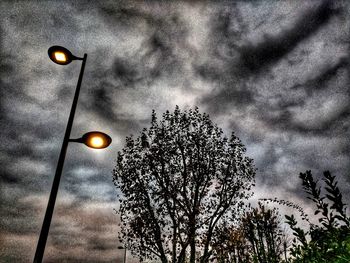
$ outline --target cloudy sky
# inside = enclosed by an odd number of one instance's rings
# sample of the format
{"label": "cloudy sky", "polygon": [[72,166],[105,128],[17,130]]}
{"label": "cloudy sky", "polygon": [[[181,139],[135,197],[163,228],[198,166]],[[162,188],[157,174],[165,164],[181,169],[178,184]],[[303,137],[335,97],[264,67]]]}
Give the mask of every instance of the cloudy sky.
{"label": "cloudy sky", "polygon": [[300,190],[299,172],[311,169],[316,176],[327,169],[339,178],[346,202],[350,201],[349,187],[350,149],[350,90],[349,71],[350,11],[347,1],[289,1],[65,1],[0,1],[0,88],[1,160],[0,193],[0,262],[30,262],[33,258],[56,166],[81,62],[77,60],[65,67],[52,63],[47,56],[47,49],[54,44],[64,46],[78,56],[89,54],[71,138],[77,138],[90,130],[101,130],[111,135],[114,143],[105,150],[93,150],[79,144],[69,145],[63,174],[44,259],[48,262],[120,262],[124,252],[118,249],[118,219],[113,209],[117,209],[116,190],[112,182],[112,171],[117,152],[122,149],[126,135],[135,134],[149,125],[152,108],[160,115],[168,109],[173,110],[177,104],[182,109],[197,107],[229,134],[233,129],[246,146],[248,155],[254,159],[257,170],[255,197],[277,197],[303,204],[310,211]]}

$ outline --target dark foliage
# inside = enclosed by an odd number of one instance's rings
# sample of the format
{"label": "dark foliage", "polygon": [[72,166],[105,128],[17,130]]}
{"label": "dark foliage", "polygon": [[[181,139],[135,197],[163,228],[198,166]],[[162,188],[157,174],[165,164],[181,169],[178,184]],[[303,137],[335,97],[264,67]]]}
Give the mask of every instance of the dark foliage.
{"label": "dark foliage", "polygon": [[286,258],[286,252],[287,236],[282,226],[282,220],[278,212],[277,208],[270,209],[259,203],[258,208],[252,208],[248,207],[246,212],[239,222],[237,227],[225,225],[218,229],[219,233],[214,246],[218,262],[225,263],[234,262],[232,263],[243,262],[247,263],[251,262],[262,263],[274,263],[281,262],[283,257]]}
{"label": "dark foliage", "polygon": [[318,185],[318,181],[314,180],[311,171],[307,171],[299,174],[302,181],[302,186],[307,196],[315,205],[314,215],[318,217],[318,224],[311,223],[307,216],[299,206],[283,200],[272,199],[274,200],[263,199],[266,201],[270,201],[296,208],[301,212],[302,220],[308,222],[310,228],[306,231],[297,225],[298,223],[294,215],[286,216],[286,222],[292,230],[294,238],[290,250],[291,257],[288,262],[299,263],[324,262],[341,263],[350,262],[350,219],[346,214],[346,206],[343,202],[341,192],[337,185],[338,183],[328,170],[323,173],[324,181],[324,189],[326,193],[323,196],[321,186]]}
{"label": "dark foliage", "polygon": [[251,159],[244,156],[245,148],[237,137],[233,133],[229,139],[223,136],[222,130],[212,123],[208,115],[199,113],[198,109],[181,112],[177,106],[174,113],[165,112],[161,121],[157,121],[156,115],[153,111],[151,127],[143,130],[140,136],[135,139],[128,137],[124,149],[118,154],[117,163],[114,173],[114,182],[121,192],[120,207],[119,211],[122,223],[120,237],[124,245],[141,260],[157,258],[164,262],[207,262],[214,257],[212,247],[218,227],[224,222],[230,223],[237,219],[242,210],[244,200],[251,195],[250,190],[253,183],[255,172]]}

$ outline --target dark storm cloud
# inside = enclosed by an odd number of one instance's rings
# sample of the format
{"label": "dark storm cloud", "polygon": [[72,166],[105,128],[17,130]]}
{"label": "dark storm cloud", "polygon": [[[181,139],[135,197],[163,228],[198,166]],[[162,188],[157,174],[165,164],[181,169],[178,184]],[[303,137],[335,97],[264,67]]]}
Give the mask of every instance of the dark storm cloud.
{"label": "dark storm cloud", "polygon": [[[179,49],[183,48],[186,44],[187,29],[184,21],[174,12],[169,16],[166,12],[159,14],[153,10],[148,10],[138,9],[134,7],[121,7],[117,4],[108,6],[102,5],[99,9],[101,16],[111,28],[122,28],[122,31],[134,30],[139,27],[146,32],[140,35],[142,37],[140,45],[136,50],[131,50],[115,57],[112,64],[106,69],[102,62],[94,63],[94,68],[92,72],[91,79],[98,80],[97,86],[91,88],[91,95],[85,103],[85,107],[97,113],[99,117],[113,123],[118,130],[124,135],[135,133],[141,129],[141,125],[147,124],[149,120],[134,119],[115,109],[115,104],[122,104],[124,103],[118,98],[134,89],[136,95],[139,91],[139,96],[146,94],[149,87],[160,81],[177,81],[178,76],[183,73],[183,62]],[[101,72],[102,68],[106,72]]]}
{"label": "dark storm cloud", "polygon": [[[342,16],[348,11],[336,2],[323,1],[304,7],[292,18],[284,15],[285,22],[282,29],[273,23],[276,33],[261,33],[255,42],[246,39],[249,25],[245,19],[240,5],[226,6],[216,17],[212,17],[212,50],[217,50],[209,56],[204,63],[194,65],[197,75],[203,79],[210,81],[216,87],[214,92],[200,99],[201,104],[214,116],[221,116],[230,123],[229,127],[237,133],[249,147],[264,147],[264,152],[255,160],[259,169],[258,182],[266,185],[283,186],[286,182],[285,174],[295,173],[288,179],[291,185],[298,182],[298,173],[305,169],[314,169],[319,172],[325,169],[332,169],[341,176],[348,167],[349,154],[344,151],[350,146],[346,135],[349,131],[349,103],[345,103],[349,93],[348,63],[348,54],[330,50],[329,57],[333,56],[332,61],[319,59],[316,65],[305,64],[303,60],[313,56],[312,43],[323,35],[323,41],[331,47],[335,41],[344,47],[341,41],[330,37],[331,32],[345,32],[347,27]],[[341,145],[333,146],[327,138],[333,136],[334,141],[341,141]],[[300,194],[299,189],[289,188],[293,194]],[[302,67],[310,71],[304,77]],[[305,141],[305,148],[300,142],[302,136]],[[260,24],[253,29],[260,30]],[[279,136],[272,134],[280,132]],[[296,77],[291,79],[288,75]],[[314,66],[314,71],[309,70]],[[321,111],[325,114],[316,113]],[[314,160],[324,160],[319,162]]]}
{"label": "dark storm cloud", "polygon": [[101,16],[107,23],[107,25],[113,26],[120,25],[128,27],[132,26],[139,22],[139,20],[143,20],[148,23],[153,24],[157,23],[157,19],[153,16],[150,15],[139,9],[132,4],[124,6],[119,5],[118,3],[117,3],[107,5],[103,4],[99,4],[99,11],[101,12]]}
{"label": "dark storm cloud", "polygon": [[[23,146],[19,144],[20,138],[24,125],[16,123],[13,119],[13,116],[8,112],[9,106],[9,100],[13,101],[17,99],[21,99],[27,101],[33,101],[21,91],[21,85],[13,85],[4,80],[9,76],[14,76],[16,66],[14,57],[7,53],[4,47],[5,33],[1,24],[0,29],[0,119],[0,124],[1,128],[0,139],[2,142],[0,147],[2,153],[0,157],[1,168],[0,185],[0,208],[1,212],[0,223],[0,234],[3,238],[0,238],[0,243],[4,243],[5,233],[10,233],[10,235],[20,235],[24,236],[32,234],[36,231],[35,224],[27,223],[35,220],[36,216],[36,212],[31,204],[19,200],[23,197],[24,190],[18,187],[23,181],[30,182],[30,180],[25,180],[22,175],[15,173],[9,164],[13,164],[13,160],[19,158],[29,156],[28,161],[35,159],[33,156],[37,153],[28,145]],[[8,256],[9,260],[21,260],[22,253],[18,253],[17,257]],[[4,255],[1,251],[1,257]]]}
{"label": "dark storm cloud", "polygon": [[242,66],[246,68],[253,73],[256,73],[263,69],[265,70],[270,65],[275,63],[290,52],[302,41],[313,35],[321,27],[328,22],[331,17],[337,13],[333,6],[332,1],[327,0],[322,2],[319,6],[313,7],[301,14],[299,19],[294,24],[291,28],[284,31],[276,36],[265,36],[262,42],[246,45],[239,48],[240,58],[239,67]]}
{"label": "dark storm cloud", "polygon": [[[345,132],[347,128],[347,122],[350,116],[350,103],[336,114],[324,121],[313,127],[310,127],[302,123],[299,123],[294,120],[294,113],[290,110],[294,107],[306,107],[308,100],[311,96],[319,96],[320,90],[326,90],[327,94],[331,95],[333,89],[338,88],[333,86],[338,82],[331,82],[336,81],[342,77],[338,73],[342,70],[347,70],[348,65],[347,58],[342,57],[333,65],[328,65],[320,70],[314,78],[307,79],[304,83],[299,83],[294,85],[289,89],[300,89],[304,91],[307,96],[303,99],[280,101],[277,105],[278,112],[280,112],[278,116],[272,116],[262,112],[256,112],[257,115],[271,125],[282,130],[294,131],[300,133],[326,134],[331,135],[332,132],[336,130],[341,130]],[[337,83],[344,86],[341,92],[346,96],[350,95],[350,90],[345,87],[349,82],[349,78],[345,76],[346,80],[344,83]]]}
{"label": "dark storm cloud", "polygon": [[[43,153],[36,150],[34,145],[38,142],[48,140],[50,136],[56,128],[55,123],[51,122],[49,126],[45,126],[38,129],[36,126],[36,121],[21,116],[15,107],[21,106],[30,108],[31,105],[35,105],[39,108],[44,108],[45,106],[40,104],[38,100],[26,94],[23,80],[16,68],[16,63],[18,63],[18,58],[7,52],[4,46],[4,38],[2,36],[0,56],[0,74],[1,78],[0,83],[0,98],[1,116],[0,121],[2,129],[0,136],[1,142],[1,148],[2,154],[0,158],[2,165],[2,174],[0,178],[2,188],[5,189],[7,184],[20,186],[25,184],[21,191],[36,191],[42,189],[36,185],[33,185],[33,177],[29,176],[26,171],[30,173],[36,170],[35,164],[30,165],[31,162],[35,163],[47,161],[52,154],[52,152]],[[9,201],[11,202],[2,201],[2,212],[11,207],[6,207],[6,203],[11,204],[14,200]],[[26,168],[16,165],[16,161],[28,164]],[[1,29],[1,36],[5,35],[3,29]],[[6,199],[3,195],[5,191],[2,191],[2,197]],[[15,194],[14,197],[19,198]]]}
{"label": "dark storm cloud", "polygon": [[[95,87],[91,93],[89,100],[84,105],[87,109],[91,110],[101,118],[104,119],[118,130],[122,135],[126,136],[136,132],[140,129],[140,125],[142,125],[139,120],[134,119],[131,117],[125,116],[121,113],[117,113],[114,108],[114,102],[111,97],[111,93],[110,90],[115,88],[114,86],[110,86],[106,83],[100,83],[103,84],[99,87]],[[118,96],[118,92],[114,92],[115,96]]]}
{"label": "dark storm cloud", "polygon": [[[273,78],[277,77],[269,74],[269,67],[272,67],[296,48],[301,43],[318,32],[318,30],[328,23],[331,17],[341,12],[333,6],[332,1],[324,1],[316,6],[310,7],[297,16],[300,17],[290,25],[288,29],[282,31],[276,35],[269,35],[265,34],[263,38],[256,43],[244,43],[243,39],[245,31],[244,23],[241,18],[240,10],[234,4],[228,12],[227,7],[219,16],[221,19],[214,18],[212,30],[215,37],[212,44],[213,48],[224,46],[225,53],[232,55],[230,56],[221,56],[221,61],[215,63],[216,58],[209,59],[209,63],[197,65],[194,68],[200,77],[219,83],[214,93],[202,99],[203,104],[209,105],[211,111],[225,111],[225,108],[233,106],[242,110],[248,106],[255,103],[256,91],[245,82],[258,78],[260,69],[264,69],[264,74],[269,77]],[[338,63],[331,68],[327,68],[316,78],[308,80],[305,83],[296,85],[297,87],[320,88],[328,79],[333,78],[337,71],[347,65],[346,58],[342,58]],[[298,101],[292,102],[288,101],[284,105],[280,105],[282,112],[277,122],[290,119],[290,112],[283,110],[294,103],[304,103]],[[239,32],[233,28],[233,24],[239,24],[240,28]],[[223,53],[219,51],[215,55]],[[220,104],[220,108],[215,106]],[[242,45],[238,46],[241,41]]]}
{"label": "dark storm cloud", "polygon": [[316,77],[307,80],[306,82],[296,84],[290,88],[293,89],[297,89],[299,88],[306,89],[308,95],[312,95],[311,94],[319,89],[327,88],[326,84],[332,79],[336,77],[339,70],[347,70],[348,66],[349,66],[348,57],[344,57],[344,58],[339,59],[339,61],[333,65],[328,65],[320,71]]}
{"label": "dark storm cloud", "polygon": [[257,113],[257,116],[260,116],[262,120],[268,123],[272,126],[281,130],[285,130],[294,131],[301,134],[306,134],[310,133],[317,134],[330,134],[335,130],[339,129],[346,131],[348,127],[347,128],[346,122],[349,120],[350,114],[349,108],[347,108],[338,114],[333,116],[334,117],[317,125],[318,126],[312,127],[308,126],[302,123],[298,123],[294,121],[294,114],[287,109],[281,109],[277,117],[273,116],[269,116],[265,114],[261,114]]}
{"label": "dark storm cloud", "polygon": [[[90,202],[90,205],[86,203],[68,202],[57,208],[58,220],[52,225],[49,245],[62,252],[58,257],[56,256],[51,259],[54,260],[73,260],[77,262],[84,259],[86,257],[85,253],[90,253],[90,259],[96,258],[93,260],[100,262],[110,262],[100,257],[101,253],[107,254],[115,253],[116,249],[117,237],[115,233],[117,226],[117,220],[110,205],[109,207],[102,203]],[[67,250],[67,244],[69,244],[69,248]]]}
{"label": "dark storm cloud", "polygon": [[114,76],[124,84],[134,86],[137,82],[146,81],[148,84],[155,79],[160,77],[165,74],[172,74],[175,70],[180,70],[182,63],[178,55],[175,51],[175,47],[183,47],[186,43],[185,39],[187,35],[187,30],[185,22],[179,16],[176,12],[168,12],[169,7],[165,5],[159,4],[162,11],[158,13],[153,10],[144,10],[133,7],[120,7],[116,4],[109,7],[101,6],[99,10],[102,16],[108,24],[114,27],[125,27],[125,30],[131,30],[135,27],[146,27],[143,41],[140,47],[131,58],[117,58],[113,65]]}
{"label": "dark storm cloud", "polygon": [[[8,232],[15,234],[33,234],[37,233],[37,229],[35,225],[36,224],[28,223],[36,219],[36,213],[39,211],[34,209],[33,208],[32,204],[27,201],[23,200],[19,201],[13,198],[12,202],[16,202],[16,206],[5,204],[1,204],[2,213],[7,215],[6,219],[4,217],[0,219],[1,225],[2,230],[6,230]],[[1,202],[7,202],[11,201],[6,198],[5,201],[3,198]]]}
{"label": "dark storm cloud", "polygon": [[[204,104],[212,104],[211,111],[218,107],[214,105],[221,105],[221,110],[224,110],[226,105],[236,105],[238,107],[254,103],[254,90],[250,90],[245,83],[248,78],[255,77],[263,68],[264,74],[268,73],[269,66],[272,66],[292,51],[303,41],[317,32],[323,25],[327,23],[332,16],[338,14],[338,10],[334,8],[331,1],[324,1],[318,5],[309,8],[301,14],[297,20],[287,29],[276,35],[264,35],[263,39],[256,43],[244,43],[240,46],[237,45],[244,37],[245,29],[241,14],[236,5],[231,6],[229,10],[221,11],[218,16],[213,18],[212,32],[215,37],[212,44],[214,50],[218,47],[223,46],[224,52],[228,54],[237,54],[229,57],[222,57],[223,62],[218,65],[214,64],[215,59],[210,60],[209,64],[204,64],[196,66],[196,70],[200,76],[206,79],[210,79],[223,84],[224,86],[217,89],[217,94],[212,94],[203,100]],[[232,27],[236,24],[239,24],[239,31]],[[288,113],[284,113],[283,119],[288,119]],[[220,50],[214,54],[220,56]],[[322,75],[320,81],[327,76]]]}
{"label": "dark storm cloud", "polygon": [[125,59],[120,58],[116,58],[114,62],[112,71],[113,71],[115,79],[120,81],[121,83],[121,87],[126,87],[130,86],[132,87],[137,83],[143,79],[139,75],[139,71],[138,73],[135,67],[138,65],[131,65],[130,62]]}
{"label": "dark storm cloud", "polygon": [[0,205],[1,215],[0,242],[5,245],[0,249],[1,256],[14,262],[31,261],[42,220],[80,67],[79,60],[64,67],[51,63],[47,57],[47,48],[54,44],[65,46],[77,55],[89,53],[72,134],[76,138],[91,130],[102,130],[114,137],[111,147],[102,152],[87,149],[78,144],[70,145],[68,152],[46,253],[46,262],[114,262],[122,259],[123,251],[117,251],[118,218],[114,214],[116,191],[110,178],[116,152],[122,148],[127,135],[136,134],[149,124],[152,108],[160,115],[166,110],[172,110],[177,103],[182,108],[199,107],[200,111],[209,113],[212,119],[229,134],[233,130],[241,138],[258,169],[256,193],[268,198],[271,193],[294,200],[300,199],[298,172],[313,168],[318,176],[323,169],[331,169],[347,185],[345,171],[349,170],[349,59],[349,12],[341,1],[230,1],[177,1],[173,2],[155,1],[101,1],[95,4],[90,1],[65,2],[2,2],[0,12],[3,18],[0,23],[0,92],[1,150]]}

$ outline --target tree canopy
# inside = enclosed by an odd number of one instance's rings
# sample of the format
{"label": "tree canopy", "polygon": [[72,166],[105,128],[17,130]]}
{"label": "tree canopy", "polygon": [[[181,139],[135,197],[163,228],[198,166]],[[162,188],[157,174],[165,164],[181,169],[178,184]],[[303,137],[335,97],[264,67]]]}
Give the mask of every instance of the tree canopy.
{"label": "tree canopy", "polygon": [[238,263],[247,263],[251,262],[258,263],[273,263],[286,262],[287,254],[288,236],[283,227],[282,226],[282,219],[277,208],[270,209],[259,202],[257,207],[251,207],[250,204],[245,208],[245,213],[240,219],[238,224],[234,225],[224,225],[218,229],[218,233],[215,237],[216,241],[213,247],[217,256],[217,262],[224,263],[229,263],[233,262]]}
{"label": "tree canopy", "polygon": [[213,255],[212,247],[218,227],[226,222],[234,222],[242,212],[243,201],[251,195],[251,188],[254,182],[255,170],[252,159],[245,156],[245,147],[233,132],[228,139],[223,135],[223,131],[211,121],[207,114],[201,114],[198,109],[182,111],[177,106],[173,113],[167,112],[163,114],[162,118],[159,122],[153,110],[151,125],[147,130],[146,127],[136,139],[132,136],[126,138],[126,146],[118,153],[114,175],[114,183],[120,190],[120,205],[121,227],[120,238],[124,245],[141,260],[153,258],[157,258],[164,262],[184,262],[188,260],[192,262],[208,262]]}

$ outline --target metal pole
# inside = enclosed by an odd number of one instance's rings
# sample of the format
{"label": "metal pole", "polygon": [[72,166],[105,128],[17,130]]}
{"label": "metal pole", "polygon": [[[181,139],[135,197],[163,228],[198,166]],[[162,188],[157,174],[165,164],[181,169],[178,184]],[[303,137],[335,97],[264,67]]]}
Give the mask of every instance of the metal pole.
{"label": "metal pole", "polygon": [[51,221],[54,209],[55,203],[60,181],[61,176],[64,162],[69,140],[77,104],[81,85],[84,72],[85,65],[87,58],[87,54],[84,55],[81,68],[71,109],[66,129],[63,141],[59,158],[53,182],[47,207],[38,242],[34,259],[33,263],[41,263],[43,258],[44,253],[47,239]]}
{"label": "metal pole", "polygon": [[126,246],[124,249],[124,263],[126,263]]}

